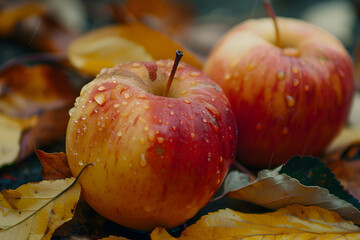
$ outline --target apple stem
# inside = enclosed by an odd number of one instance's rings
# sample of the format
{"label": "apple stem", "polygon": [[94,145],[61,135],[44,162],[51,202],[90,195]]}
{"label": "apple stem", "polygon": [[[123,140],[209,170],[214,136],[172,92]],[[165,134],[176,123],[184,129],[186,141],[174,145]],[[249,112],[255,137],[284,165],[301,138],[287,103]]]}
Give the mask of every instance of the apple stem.
{"label": "apple stem", "polygon": [[174,77],[179,63],[181,59],[184,54],[182,51],[178,50],[176,50],[176,55],[174,63],[168,80],[165,90],[164,96],[167,97],[168,94]]}
{"label": "apple stem", "polygon": [[265,0],[264,3],[264,7],[266,10],[268,14],[272,19],[275,27],[276,37],[276,45],[281,48],[282,48],[282,40],[281,42],[279,27],[278,27],[276,15],[272,6],[270,0]]}

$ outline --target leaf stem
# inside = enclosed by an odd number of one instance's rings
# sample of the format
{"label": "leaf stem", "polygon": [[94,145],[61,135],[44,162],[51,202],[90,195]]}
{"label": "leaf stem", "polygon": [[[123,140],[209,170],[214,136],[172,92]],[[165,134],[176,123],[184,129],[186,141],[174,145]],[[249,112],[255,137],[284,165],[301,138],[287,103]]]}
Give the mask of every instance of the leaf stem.
{"label": "leaf stem", "polygon": [[281,42],[279,27],[277,21],[276,15],[272,6],[270,0],[265,0],[264,3],[264,7],[266,10],[268,14],[272,19],[274,24],[276,35],[276,45],[280,48],[282,48],[282,40]]}
{"label": "leaf stem", "polygon": [[184,54],[182,51],[178,50],[176,50],[176,55],[174,63],[168,80],[165,90],[164,96],[167,97],[168,94],[174,77],[179,63],[181,59]]}

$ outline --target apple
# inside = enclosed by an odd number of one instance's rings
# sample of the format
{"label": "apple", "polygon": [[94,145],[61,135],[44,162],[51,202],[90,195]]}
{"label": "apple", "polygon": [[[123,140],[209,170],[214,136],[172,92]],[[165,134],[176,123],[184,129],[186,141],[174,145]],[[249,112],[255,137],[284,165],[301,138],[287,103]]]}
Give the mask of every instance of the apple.
{"label": "apple", "polygon": [[287,161],[292,155],[309,155],[320,156],[325,148],[338,133],[346,121],[354,92],[354,81],[352,60],[343,45],[334,37],[323,30],[308,23],[295,19],[278,17],[275,22],[274,31],[274,18],[265,18],[248,20],[235,26],[227,32],[211,51],[204,65],[204,72],[220,85],[228,97],[233,110],[236,116],[239,138],[237,148],[237,160],[248,166],[258,168],[265,168],[279,165]]}
{"label": "apple", "polygon": [[86,164],[93,163],[80,178],[84,198],[93,209],[105,217],[121,225],[138,230],[151,230],[159,226],[170,228],[176,227],[195,215],[211,198],[222,182],[230,166],[234,162],[237,138],[236,121],[227,98],[220,87],[199,70],[184,63],[180,63],[175,74],[179,58],[174,64],[174,60],[164,60],[149,62],[137,62],[121,64],[109,69],[105,69],[92,81],[83,87],[73,109],[70,110],[70,116],[66,137],[66,150],[69,166],[75,177]]}

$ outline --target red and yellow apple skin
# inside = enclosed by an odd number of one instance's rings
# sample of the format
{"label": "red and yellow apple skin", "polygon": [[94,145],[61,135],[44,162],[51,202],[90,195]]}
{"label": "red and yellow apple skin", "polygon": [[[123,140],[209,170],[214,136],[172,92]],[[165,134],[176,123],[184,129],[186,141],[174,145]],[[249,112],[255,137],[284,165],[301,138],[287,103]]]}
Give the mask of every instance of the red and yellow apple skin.
{"label": "red and yellow apple skin", "polygon": [[283,18],[277,18],[283,47],[276,46],[276,35],[272,19],[266,19],[250,20],[236,26],[225,35],[211,52],[204,66],[204,71],[222,87],[228,98],[236,116],[239,136],[237,148],[237,158],[243,163],[249,166],[259,168],[265,168],[285,163],[292,155],[320,155],[324,149],[340,130],[346,121],[354,92],[353,68],[351,59],[341,43],[332,36],[319,28],[298,20]]}
{"label": "red and yellow apple skin", "polygon": [[99,74],[96,79],[84,86],[72,110],[66,137],[66,149],[70,169],[75,177],[86,164],[93,163],[81,176],[80,181],[85,199],[92,208],[105,217],[117,223],[137,230],[151,230],[158,226],[169,228],[176,227],[195,215],[208,202],[219,187],[235,158],[237,135],[235,118],[228,101],[221,88],[200,71],[184,63],[180,63],[167,98],[162,96],[173,64],[169,59],[156,62],[141,62],[118,65]]}

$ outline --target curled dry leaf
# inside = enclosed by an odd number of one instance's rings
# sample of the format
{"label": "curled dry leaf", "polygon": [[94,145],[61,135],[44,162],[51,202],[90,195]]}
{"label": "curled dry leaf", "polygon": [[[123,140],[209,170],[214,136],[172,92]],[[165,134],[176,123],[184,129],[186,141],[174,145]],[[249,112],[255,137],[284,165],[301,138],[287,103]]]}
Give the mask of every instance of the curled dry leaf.
{"label": "curled dry leaf", "polygon": [[122,22],[136,19],[145,22],[151,26],[162,31],[171,35],[177,35],[181,34],[186,27],[190,22],[194,15],[193,6],[189,5],[189,1],[184,2],[178,1],[169,1],[147,0],[128,0],[119,6],[111,5],[115,8],[114,10],[116,19],[121,23]]}
{"label": "curled dry leaf", "polygon": [[[69,47],[68,52],[69,59],[73,66],[88,74],[95,76],[104,68],[108,67],[112,67],[117,64],[129,61],[147,61],[165,59],[172,59],[175,50],[185,48],[178,43],[174,41],[165,35],[150,28],[140,22],[133,22],[125,24],[103,27],[92,31],[74,40]],[[182,61],[200,69],[202,65],[201,61],[189,51],[186,50]]]}
{"label": "curled dry leaf", "polygon": [[273,170],[263,170],[258,173],[258,177],[251,183],[247,182],[245,175],[236,171],[231,173],[226,177],[220,198],[225,195],[246,201],[271,209],[278,209],[290,204],[298,204],[308,206],[313,205],[325,208],[338,213],[345,219],[350,220],[356,223],[360,223],[360,212],[358,208],[359,204],[358,201],[346,192],[331,172],[319,159],[311,157],[294,157],[288,161],[285,165]]}
{"label": "curled dry leaf", "polygon": [[67,156],[66,154],[62,152],[58,153],[47,153],[38,149],[34,149],[41,163],[43,169],[42,170],[42,175],[44,180],[53,180],[72,177],[72,173],[71,172],[68,163]]}
{"label": "curled dry leaf", "polygon": [[0,36],[10,36],[13,31],[17,23],[27,17],[35,15],[44,15],[45,11],[43,4],[33,1],[34,2],[29,2],[15,5],[15,4],[9,6],[3,7],[0,11]]}
{"label": "curled dry leaf", "polygon": [[[299,205],[290,205],[273,212],[262,214],[247,214],[227,209],[218,211],[204,216],[196,223],[186,228],[178,239],[182,240],[189,239],[204,239],[208,240],[215,239],[245,239],[249,240],[272,239],[280,240],[283,239],[305,240],[316,239],[360,239],[360,229],[350,221],[344,221],[337,213],[329,211],[319,207],[311,206],[307,207]],[[170,236],[165,229],[157,228],[152,232],[151,236],[152,240],[177,239]]]}
{"label": "curled dry leaf", "polygon": [[19,156],[20,152],[20,143],[22,132],[27,129],[34,127],[37,123],[38,120],[36,116],[26,119],[21,119],[13,117],[10,117],[1,113],[0,114],[0,167],[11,163]]}
{"label": "curled dry leaf", "polygon": [[8,159],[8,162],[15,161],[17,156],[21,159],[33,151],[34,142],[37,146],[42,146],[64,135],[69,117],[67,112],[73,104],[74,100],[78,93],[70,83],[68,77],[60,70],[54,67],[47,65],[37,65],[30,67],[19,65],[13,65],[0,72],[0,112],[8,116],[25,119],[34,117],[38,118],[37,124],[21,134],[21,145],[20,154],[13,155],[13,157]]}
{"label": "curled dry leaf", "polygon": [[128,240],[128,238],[114,236],[111,236],[104,238],[98,240]]}
{"label": "curled dry leaf", "polygon": [[2,190],[0,197],[0,239],[5,240],[15,239],[19,240],[26,239],[41,239],[43,240],[50,239],[55,230],[64,223],[70,220],[73,216],[75,208],[80,196],[80,185],[76,182],[75,178],[69,178],[55,181],[44,181],[37,183],[29,183],[21,186],[14,190]]}

